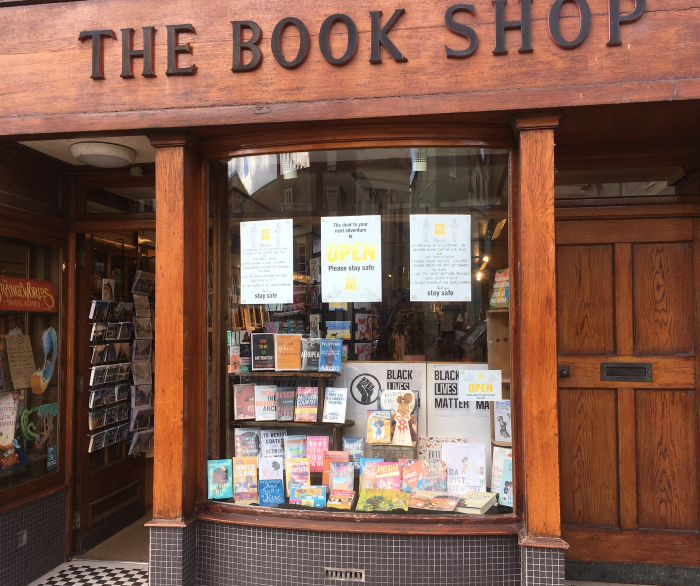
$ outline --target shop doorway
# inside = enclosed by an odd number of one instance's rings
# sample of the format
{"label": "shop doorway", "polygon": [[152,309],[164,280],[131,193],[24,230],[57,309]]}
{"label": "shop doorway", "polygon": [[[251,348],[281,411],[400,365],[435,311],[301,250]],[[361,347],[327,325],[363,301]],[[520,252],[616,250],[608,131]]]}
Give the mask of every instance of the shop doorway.
{"label": "shop doorway", "polygon": [[78,312],[76,404],[73,547],[74,555],[89,559],[142,562],[148,560],[148,529],[143,526],[150,518],[153,487],[153,459],[152,442],[153,414],[152,387],[155,251],[155,231],[129,230],[127,222],[125,228],[80,235],[78,239]]}
{"label": "shop doorway", "polygon": [[659,210],[639,209],[640,217],[611,220],[573,220],[557,222],[557,297],[559,368],[559,408],[562,533],[569,546],[568,560],[689,565],[688,553],[698,548],[698,405],[696,384],[699,312],[697,282],[700,259],[700,221],[689,216],[658,217]]}

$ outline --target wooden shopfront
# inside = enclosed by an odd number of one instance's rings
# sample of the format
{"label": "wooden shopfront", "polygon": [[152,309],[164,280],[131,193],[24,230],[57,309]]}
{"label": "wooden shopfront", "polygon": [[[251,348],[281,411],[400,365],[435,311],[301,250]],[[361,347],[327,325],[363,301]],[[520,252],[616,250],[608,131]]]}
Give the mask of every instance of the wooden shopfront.
{"label": "wooden shopfront", "polygon": [[[1,0],[0,64],[7,80],[0,109],[0,241],[43,243],[61,250],[59,341],[57,472],[1,488],[0,515],[30,515],[28,507],[46,507],[61,545],[49,566],[90,546],[140,515],[151,491],[144,469],[153,463],[150,583],[332,583],[325,570],[361,569],[373,584],[407,583],[563,584],[565,568],[571,577],[595,579],[625,563],[641,583],[662,583],[670,572],[689,581],[700,566],[698,348],[698,228],[700,220],[700,79],[697,74],[700,3],[649,0],[435,3],[282,6],[278,3],[141,3],[119,0],[36,3]],[[511,402],[514,506],[475,516],[410,512],[383,514],[252,507],[207,498],[207,461],[233,457],[232,389],[242,381],[227,373],[227,331],[250,324],[291,319],[240,299],[240,222],[286,219],[294,220],[294,285],[312,296],[310,269],[323,217],[380,216],[383,301],[368,311],[378,322],[369,364],[401,362],[424,371],[425,424],[430,436],[453,436],[482,443],[475,406],[467,419],[439,418],[426,374],[434,364],[497,364],[489,352],[487,323],[498,320],[489,304],[495,269],[509,268],[511,296],[505,329],[509,358],[499,358]],[[85,456],[89,391],[79,385],[91,368],[87,347],[93,262],[156,274],[154,310],[154,457],[150,462],[112,451],[97,464]],[[467,213],[472,219],[472,301],[452,306],[409,300],[409,215]],[[137,159],[114,171],[100,171],[69,159],[71,143],[110,143],[132,149]],[[355,315],[321,303],[322,320],[355,321]],[[15,567],[6,582],[20,585],[35,579]],[[351,347],[345,373],[360,372],[358,354]],[[31,538],[26,560],[42,555]],[[299,317],[301,333],[309,335],[308,317]],[[295,173],[284,176],[283,162],[292,160]],[[428,169],[412,166],[420,152]]]}

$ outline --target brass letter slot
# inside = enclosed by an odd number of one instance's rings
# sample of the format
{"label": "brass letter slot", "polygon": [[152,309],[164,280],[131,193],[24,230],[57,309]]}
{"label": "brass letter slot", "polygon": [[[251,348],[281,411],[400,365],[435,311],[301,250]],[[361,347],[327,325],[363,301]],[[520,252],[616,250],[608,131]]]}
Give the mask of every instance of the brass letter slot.
{"label": "brass letter slot", "polygon": [[652,370],[651,363],[601,363],[601,381],[638,382],[652,382]]}

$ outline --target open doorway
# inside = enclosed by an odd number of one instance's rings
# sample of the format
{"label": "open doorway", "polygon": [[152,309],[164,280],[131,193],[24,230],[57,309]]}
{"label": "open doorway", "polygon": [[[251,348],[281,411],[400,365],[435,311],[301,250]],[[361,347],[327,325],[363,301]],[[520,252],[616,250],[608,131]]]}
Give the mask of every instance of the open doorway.
{"label": "open doorway", "polygon": [[143,525],[151,519],[153,486],[153,389],[155,270],[155,231],[130,229],[126,228],[85,234],[79,237],[78,329],[77,344],[78,380],[75,411],[76,415],[73,556],[80,559],[139,562],[148,562],[148,529]]}

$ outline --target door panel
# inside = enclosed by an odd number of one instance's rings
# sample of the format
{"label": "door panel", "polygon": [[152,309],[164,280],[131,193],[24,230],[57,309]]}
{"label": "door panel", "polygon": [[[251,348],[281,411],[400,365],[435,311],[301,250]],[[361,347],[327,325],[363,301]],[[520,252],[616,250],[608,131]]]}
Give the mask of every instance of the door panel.
{"label": "door panel", "polygon": [[616,415],[616,399],[614,390],[596,389],[566,389],[559,392],[561,483],[562,491],[566,491],[568,498],[562,500],[562,524],[617,527],[618,523],[618,489],[616,469],[617,464]]}
{"label": "door panel", "polygon": [[563,354],[610,354],[614,352],[613,295],[613,248],[609,245],[602,246],[562,246],[557,249],[557,285],[563,305],[558,307],[557,315],[558,339],[559,352]]}
{"label": "door panel", "polygon": [[636,403],[637,429],[644,432],[639,434],[637,451],[639,476],[638,491],[640,528],[689,530],[698,528],[697,513],[697,472],[695,466],[695,393],[688,391],[637,391]]}
{"label": "door panel", "polygon": [[693,269],[691,245],[687,243],[677,244],[638,244],[633,247],[635,326],[635,350],[637,355],[656,354],[689,354],[693,352],[693,302],[693,287],[692,279]]}

